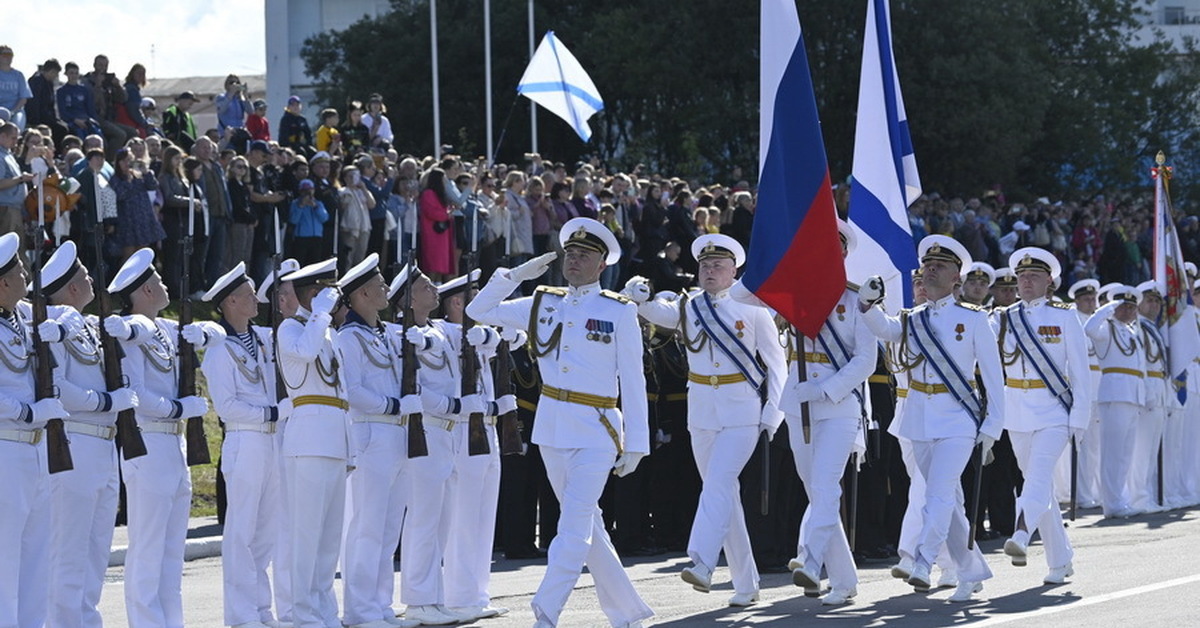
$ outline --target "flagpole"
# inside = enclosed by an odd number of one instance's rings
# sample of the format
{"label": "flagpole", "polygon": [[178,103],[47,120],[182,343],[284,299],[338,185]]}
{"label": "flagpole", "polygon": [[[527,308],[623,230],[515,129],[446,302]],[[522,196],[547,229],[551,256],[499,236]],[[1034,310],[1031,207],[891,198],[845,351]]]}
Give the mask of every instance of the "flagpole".
{"label": "flagpole", "polygon": [[437,31],[437,21],[436,0],[430,0],[431,57],[432,90],[433,110],[433,136],[434,144],[433,155],[440,160],[441,154],[440,119],[439,75]]}
{"label": "flagpole", "polygon": [[[531,61],[535,51],[535,41],[534,0],[528,0],[528,33],[529,55]],[[531,108],[530,112],[531,118],[531,151],[537,154],[538,150],[537,103],[531,100]]]}
{"label": "flagpole", "polygon": [[484,8],[484,35],[485,91],[487,149],[487,166],[491,168],[493,156],[493,121],[491,43],[490,0],[483,0]]}

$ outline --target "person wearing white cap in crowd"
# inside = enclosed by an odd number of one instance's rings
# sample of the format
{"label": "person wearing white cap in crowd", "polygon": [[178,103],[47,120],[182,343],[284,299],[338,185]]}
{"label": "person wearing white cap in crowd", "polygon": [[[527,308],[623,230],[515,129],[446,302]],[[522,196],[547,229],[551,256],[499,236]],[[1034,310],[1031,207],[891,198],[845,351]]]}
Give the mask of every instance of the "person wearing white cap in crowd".
{"label": "person wearing white cap in crowd", "polygon": [[565,222],[558,239],[564,250],[563,272],[569,287],[538,286],[533,296],[504,301],[524,281],[540,278],[558,255],[550,252],[510,269],[499,269],[467,308],[467,315],[483,323],[527,331],[543,384],[532,439],[540,448],[550,482],[562,506],[557,533],[550,547],[546,573],[531,603],[539,627],[558,625],[563,608],[585,564],[592,575],[602,609],[613,626],[638,626],[653,613],[635,590],[607,534],[598,503],[610,471],[620,477],[630,474],[650,450],[642,340],[636,305],[618,293],[601,290],[597,281],[606,266],[618,263],[622,252],[612,232],[597,220],[578,217]]}
{"label": "person wearing white cap in crowd", "polygon": [[407,330],[407,339],[415,348],[418,361],[417,378],[422,400],[422,428],[428,455],[407,458],[405,470],[408,500],[401,543],[401,602],[407,606],[403,617],[429,625],[445,625],[457,623],[463,619],[446,607],[446,582],[444,577],[443,562],[448,534],[447,517],[446,486],[453,472],[453,431],[456,420],[466,421],[470,412],[482,412],[483,404],[478,395],[462,396],[454,374],[461,367],[448,350],[449,341],[439,328],[432,325],[429,316],[440,302],[437,289],[425,274],[414,267],[400,271],[389,287],[390,300],[399,314],[410,289],[412,318]]}
{"label": "person wearing white cap in crowd", "polygon": [[[865,383],[875,369],[878,356],[878,343],[859,312],[857,286],[848,285],[816,338],[803,337],[793,327],[789,334],[796,339],[790,346],[789,368],[781,407],[787,415],[791,445],[797,470],[807,493],[809,504],[801,521],[797,555],[789,563],[794,583],[808,590],[820,590],[822,566],[829,574],[830,592],[821,599],[824,605],[843,605],[857,594],[857,572],[840,514],[842,499],[842,478],[852,451],[865,451],[866,422],[869,418]],[[855,230],[839,218],[838,225],[843,260],[854,249],[856,242]],[[807,403],[811,422],[811,438],[806,440],[801,419],[802,403]],[[806,381],[802,383],[797,368],[806,368]]]}
{"label": "person wearing white cap in crowd", "polygon": [[[292,624],[290,561],[291,544],[290,524],[283,515],[289,511],[287,503],[287,492],[282,444],[292,401],[286,397],[279,400],[279,413],[274,437],[277,493],[275,498],[278,515],[275,519],[275,535],[272,556],[272,584],[277,622],[282,625]],[[299,306],[291,282],[281,281],[278,290],[273,289],[275,273],[269,272],[255,291],[258,304],[265,304],[279,309],[280,321],[294,316]],[[261,338],[264,346],[271,347],[266,356],[266,367],[277,379],[276,358],[273,329],[268,326],[251,326]],[[278,274],[281,278],[299,269],[300,265],[295,259],[289,258],[281,262]],[[270,394],[275,395],[278,389],[272,389]]]}
{"label": "person wearing white cap in crowd", "polygon": [[[484,406],[483,418],[488,450],[486,454],[470,455],[468,416],[456,417],[451,433],[453,470],[447,479],[444,499],[448,510],[443,565],[445,602],[451,613],[467,621],[500,615],[508,612],[507,608],[492,606],[488,588],[499,492],[500,468],[500,451],[495,419],[500,415],[517,409],[515,395],[495,396],[494,379],[489,360],[494,357],[502,335],[494,328],[476,323],[466,332],[466,342],[475,348],[476,379],[470,388],[478,394]],[[446,357],[452,365],[462,364],[464,308],[470,292],[474,292],[481,272],[477,269],[440,285],[439,292],[444,318],[432,322],[445,338]],[[452,369],[454,385],[461,391],[463,371]]]}
{"label": "person wearing white cap in crowd", "polygon": [[[688,428],[696,465],[703,483],[689,539],[687,553],[693,564],[682,571],[681,578],[695,589],[707,593],[723,546],[736,593],[729,601],[730,606],[748,607],[759,600],[759,579],[741,502],[738,478],[755,449],[762,431],[773,437],[784,417],[779,405],[786,371],[785,358],[770,310],[730,299],[730,290],[746,257],[742,245],[728,235],[710,234],[694,239],[690,252],[699,264],[698,287],[682,295],[663,291],[652,299],[648,280],[637,276],[628,281],[623,292],[638,304],[638,314],[658,327],[680,330],[688,361]],[[766,390],[766,405],[759,393]]]}
{"label": "person wearing white cap in crowd", "polygon": [[1133,434],[1132,463],[1129,476],[1131,507],[1136,513],[1162,511],[1166,504],[1158,501],[1158,459],[1168,413],[1180,408],[1169,371],[1165,330],[1158,324],[1164,305],[1162,293],[1156,281],[1150,280],[1137,285],[1136,290],[1144,296],[1138,306],[1138,321],[1145,360],[1145,386],[1146,394]]}
{"label": "person wearing white cap in crowd", "polygon": [[[5,509],[0,521],[0,582],[0,626],[42,626],[46,618],[50,551],[51,498],[46,446],[42,443],[44,426],[49,419],[65,419],[68,415],[60,400],[52,397],[35,401],[31,308],[21,300],[26,296],[28,276],[19,254],[20,236],[11,232],[0,236],[0,371],[0,463],[4,471],[4,480],[0,485],[0,502]],[[63,337],[56,322],[48,321],[38,328],[49,341]]]}
{"label": "person wearing white cap in crowd", "polygon": [[[1101,377],[1099,361],[1093,341],[1088,336],[1087,340],[1092,408],[1088,428],[1075,438],[1077,457],[1075,473],[1076,477],[1076,504],[1078,508],[1095,508],[1100,506],[1100,437],[1101,431],[1097,398]],[[1083,325],[1096,310],[1100,285],[1096,279],[1082,279],[1072,284],[1068,291],[1068,297],[1072,302],[1072,308]],[[1069,446],[1063,453],[1056,468],[1055,493],[1057,501],[1064,503],[1069,502],[1071,497],[1071,452]]]}
{"label": "person wearing white cap in crowd", "polygon": [[992,575],[977,545],[968,550],[969,529],[958,481],[978,443],[984,460],[1003,429],[1004,405],[1003,395],[988,395],[984,402],[972,383],[977,366],[985,389],[1001,391],[1003,377],[995,335],[985,310],[955,301],[951,292],[963,268],[971,264],[970,255],[960,243],[946,236],[932,235],[923,238],[917,246],[928,303],[902,311],[898,317],[887,316],[877,305],[883,298],[883,281],[873,276],[859,290],[860,307],[867,325],[881,340],[900,343],[899,366],[909,371],[910,381],[901,434],[912,441],[915,457],[927,485],[923,527],[909,583],[919,590],[930,587],[930,567],[945,544],[958,570],[959,585],[949,599],[957,602],[968,601]]}
{"label": "person wearing white cap in crowd", "polygon": [[213,406],[224,427],[221,464],[226,485],[227,507],[222,542],[224,621],[226,625],[259,628],[273,622],[271,581],[266,572],[275,552],[279,485],[278,451],[275,436],[279,418],[270,336],[257,333],[250,323],[259,310],[254,283],[247,275],[244,262],[217,279],[202,299],[214,306],[226,335],[222,343],[206,351],[201,367],[204,372]]}
{"label": "person wearing white cap in crowd", "polygon": [[285,520],[291,529],[291,564],[292,619],[297,628],[340,625],[333,586],[340,550],[347,474],[350,462],[347,402],[332,338],[332,313],[341,298],[336,288],[336,258],[305,266],[279,279],[292,284],[299,304],[295,316],[284,320],[278,327],[277,361],[293,407],[284,434],[282,452],[285,459],[284,484],[288,493]]}
{"label": "person wearing white cap in crowd", "polygon": [[1062,272],[1058,259],[1051,252],[1035,247],[1025,247],[1012,252],[1008,264],[1017,273],[1020,302],[997,311],[1001,357],[1005,372],[1005,426],[1025,481],[1016,505],[1015,533],[1005,543],[1004,550],[1015,566],[1027,565],[1027,549],[1035,530],[1040,533],[1049,570],[1043,581],[1047,584],[1061,584],[1073,574],[1073,550],[1063,527],[1061,512],[1053,493],[1054,468],[1071,438],[1081,434],[1090,426],[1092,401],[1086,336],[1077,315],[1067,305],[1047,300],[1047,289]]}
{"label": "person wearing white cap in crowd", "polygon": [[1137,307],[1143,297],[1141,292],[1120,284],[1108,284],[1099,292],[1110,300],[1085,322],[1085,331],[1092,340],[1101,366],[1101,381],[1097,396],[1101,421],[1101,498],[1104,515],[1108,517],[1127,517],[1134,514],[1128,483],[1132,462],[1132,444],[1140,411],[1147,398],[1145,374],[1145,349],[1137,319]]}
{"label": "person wearing white cap in crowd", "polygon": [[989,295],[990,290],[996,279],[996,271],[992,266],[984,262],[974,261],[962,274],[962,300],[974,305],[983,306]]}
{"label": "person wearing white cap in crowd", "polygon": [[388,287],[379,271],[379,256],[374,252],[346,272],[337,285],[351,308],[334,341],[338,352],[350,408],[351,438],[355,469],[347,481],[346,515],[342,564],[344,625],[384,628],[393,625],[418,625],[417,620],[398,620],[392,605],[394,572],[393,555],[400,538],[408,492],[405,455],[407,439],[406,416],[422,409],[419,395],[400,396],[401,362],[397,339],[380,319],[378,313],[388,306]]}
{"label": "person wearing white cap in crowd", "polygon": [[50,345],[55,365],[55,383],[65,410],[71,415],[63,424],[70,438],[74,469],[50,475],[50,583],[47,625],[69,627],[100,625],[98,608],[118,504],[118,464],[115,443],[117,413],[137,406],[137,395],[127,386],[108,392],[98,320],[80,313],[96,297],[89,271],[78,261],[75,243],[66,240],[42,267],[42,290],[52,308],[59,311],[57,320],[61,327],[62,342]]}
{"label": "person wearing white cap in crowd", "polygon": [[[187,417],[203,416],[208,410],[208,401],[201,396],[178,397],[177,348],[178,322],[157,316],[170,303],[167,291],[153,264],[155,252],[143,247],[126,260],[108,287],[109,293],[124,299],[128,316],[113,315],[104,320],[105,329],[124,346],[123,370],[137,396],[136,419],[146,444],[147,455],[130,460],[121,460],[122,475],[126,485],[129,543],[126,556],[125,589],[126,611],[130,627],[182,626],[182,576],[185,540],[191,500],[191,480],[184,454],[184,425]],[[223,332],[212,323],[194,323],[185,327],[184,340],[197,347],[223,339]]]}
{"label": "person wearing white cap in crowd", "polygon": [[1015,273],[1010,267],[1004,267],[996,270],[990,292],[993,307],[1003,307],[1011,305],[1017,301],[1017,278]]}

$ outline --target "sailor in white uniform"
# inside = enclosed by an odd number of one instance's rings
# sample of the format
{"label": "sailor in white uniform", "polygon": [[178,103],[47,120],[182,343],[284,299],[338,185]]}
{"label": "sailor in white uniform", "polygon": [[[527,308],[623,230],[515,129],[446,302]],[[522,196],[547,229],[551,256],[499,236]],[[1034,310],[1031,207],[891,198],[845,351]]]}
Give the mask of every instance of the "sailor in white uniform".
{"label": "sailor in white uniform", "polygon": [[1132,508],[1138,512],[1156,512],[1165,509],[1165,499],[1160,504],[1158,489],[1159,484],[1158,461],[1168,414],[1182,409],[1175,391],[1170,373],[1165,326],[1160,327],[1164,304],[1162,292],[1156,281],[1150,280],[1139,284],[1136,288],[1144,297],[1138,305],[1139,313],[1138,321],[1146,364],[1146,397],[1136,425],[1133,441],[1132,464],[1129,477]]}
{"label": "sailor in white uniform", "polygon": [[501,327],[527,331],[543,384],[532,441],[539,445],[551,485],[562,506],[557,535],[550,546],[547,571],[532,603],[538,627],[559,625],[560,614],[585,564],[593,576],[601,606],[613,626],[636,626],[654,614],[636,592],[610,541],[597,503],[610,473],[627,476],[650,450],[642,340],[635,303],[616,293],[600,290],[598,280],[605,267],[619,262],[621,251],[613,233],[596,220],[578,217],[565,223],[559,235],[564,251],[563,273],[570,286],[563,288],[540,286],[533,296],[504,301],[524,281],[540,278],[558,254],[548,253],[513,269],[499,269],[466,309],[474,320]]}
{"label": "sailor in white uniform", "polygon": [[[782,346],[770,310],[730,299],[730,289],[746,257],[742,246],[730,236],[711,234],[696,238],[690,251],[699,264],[699,288],[682,295],[667,292],[651,299],[647,280],[636,276],[626,284],[625,293],[638,303],[638,314],[658,327],[680,330],[688,357],[688,427],[695,459],[703,485],[688,544],[688,554],[694,565],[684,569],[680,576],[697,590],[707,593],[723,546],[736,592],[729,602],[730,606],[749,606],[759,599],[759,578],[745,522],[738,479],[764,431],[773,436],[784,417],[778,405],[786,371]],[[765,390],[766,404],[760,395]]]}
{"label": "sailor in white uniform", "polygon": [[[48,590],[51,501],[46,445],[43,441],[44,427],[49,419],[62,419],[68,416],[59,399],[51,397],[35,401],[31,308],[22,299],[26,296],[28,277],[19,254],[20,237],[15,233],[0,234],[0,374],[0,465],[4,470],[4,481],[0,483],[0,502],[5,510],[0,522],[0,590],[0,626],[42,626],[46,618]],[[57,324],[48,320],[47,337],[63,335],[53,331]]]}
{"label": "sailor in white uniform", "polygon": [[[1075,473],[1076,506],[1081,509],[1100,507],[1100,436],[1101,432],[1097,397],[1101,376],[1099,362],[1093,341],[1088,336],[1087,340],[1092,406],[1089,427],[1073,440],[1077,454]],[[1068,290],[1068,296],[1082,326],[1098,308],[1099,282],[1094,279],[1083,279],[1074,283]],[[1071,497],[1071,450],[1069,446],[1060,458],[1055,475],[1055,497],[1061,503],[1068,503]]]}
{"label": "sailor in white uniform", "polygon": [[958,569],[959,584],[950,601],[968,601],[992,575],[977,546],[968,550],[968,527],[958,481],[978,443],[984,459],[1003,428],[1004,406],[1003,395],[989,395],[984,406],[971,382],[977,367],[987,390],[1002,390],[1003,379],[995,337],[986,310],[955,302],[952,291],[963,267],[972,261],[964,247],[949,237],[934,235],[921,240],[918,249],[928,303],[891,317],[875,306],[882,298],[882,279],[873,276],[858,292],[866,324],[882,340],[900,343],[900,366],[908,370],[911,377],[901,433],[912,441],[916,460],[927,485],[923,527],[909,583],[922,590],[930,586],[930,568],[945,543]]}
{"label": "sailor in white uniform", "polygon": [[1073,550],[1063,526],[1061,512],[1053,494],[1053,471],[1070,438],[1083,433],[1091,423],[1091,379],[1085,334],[1077,315],[1065,304],[1049,301],[1045,295],[1054,278],[1061,275],[1060,263],[1052,253],[1036,247],[1024,247],[1011,253],[1009,266],[1017,273],[1020,302],[996,311],[1002,360],[1005,370],[1005,428],[1009,434],[1016,458],[1024,477],[1024,484],[1016,505],[1017,516],[1013,536],[1005,542],[1005,552],[1016,566],[1027,565],[1027,549],[1034,531],[1039,531],[1045,548],[1049,571],[1043,581],[1047,584],[1062,584],[1073,572]]}
{"label": "sailor in white uniform", "polygon": [[250,324],[258,309],[255,286],[246,273],[244,262],[239,264],[216,281],[203,297],[221,316],[219,323],[226,332],[225,341],[206,351],[201,367],[204,372],[213,406],[224,426],[225,436],[222,446],[221,465],[226,484],[227,507],[222,542],[222,558],[225,625],[260,628],[273,622],[271,582],[267,572],[274,554],[280,489],[277,446],[275,438],[279,415],[275,394],[275,374],[268,356],[273,353],[268,334],[265,339]]}
{"label": "sailor in white uniform", "polygon": [[1142,293],[1130,287],[1117,284],[1102,288],[1100,294],[1109,302],[1096,311],[1085,324],[1085,331],[1093,342],[1101,369],[1101,383],[1097,395],[1101,420],[1101,498],[1105,516],[1123,518],[1134,514],[1129,486],[1129,478],[1132,465],[1132,445],[1140,412],[1146,401],[1145,350],[1137,318],[1137,306],[1143,298]]}
{"label": "sailor in white uniform", "polygon": [[284,436],[285,484],[288,491],[286,519],[291,529],[291,586],[294,625],[298,628],[313,628],[339,625],[333,586],[341,543],[347,473],[349,466],[349,429],[345,389],[332,339],[332,313],[341,298],[336,288],[336,258],[302,268],[279,279],[292,284],[300,306],[294,317],[284,320],[278,328],[277,360],[293,407]]}
{"label": "sailor in white uniform", "polygon": [[115,443],[117,414],[137,406],[137,394],[125,386],[109,392],[105,380],[105,364],[98,319],[80,314],[96,297],[89,271],[78,261],[75,243],[66,240],[42,268],[42,290],[51,306],[61,306],[57,319],[62,328],[62,342],[50,345],[55,361],[55,382],[64,408],[72,414],[64,423],[70,441],[74,470],[51,474],[50,586],[47,625],[68,628],[101,626],[99,603],[112,540],[118,503],[118,463]]}
{"label": "sailor in white uniform", "polygon": [[[109,293],[124,299],[130,316],[111,316],[103,322],[108,332],[124,345],[123,370],[138,398],[136,418],[146,444],[147,455],[121,462],[127,497],[129,545],[125,565],[125,598],[127,615],[130,627],[182,627],[182,577],[186,532],[191,503],[191,480],[185,457],[184,429],[187,417],[203,416],[208,410],[208,400],[198,396],[178,397],[178,322],[157,316],[169,303],[167,291],[153,265],[154,252],[144,247],[128,258],[108,287]],[[184,340],[197,347],[223,339],[222,331],[212,323],[192,323],[185,329]]]}
{"label": "sailor in white uniform", "polygon": [[974,261],[962,274],[962,284],[961,299],[973,305],[984,306],[990,294],[991,289],[996,279],[996,271],[991,265],[980,261]]}
{"label": "sailor in white uniform", "polygon": [[387,287],[378,268],[379,256],[374,252],[352,268],[339,280],[339,287],[351,308],[335,339],[350,407],[354,471],[347,481],[346,515],[342,569],[344,606],[343,623],[347,626],[385,628],[394,625],[417,625],[415,620],[399,620],[392,608],[394,585],[394,551],[399,541],[408,493],[405,450],[407,441],[406,416],[422,410],[419,395],[399,396],[401,368],[398,337],[380,320],[379,313],[388,306]]}

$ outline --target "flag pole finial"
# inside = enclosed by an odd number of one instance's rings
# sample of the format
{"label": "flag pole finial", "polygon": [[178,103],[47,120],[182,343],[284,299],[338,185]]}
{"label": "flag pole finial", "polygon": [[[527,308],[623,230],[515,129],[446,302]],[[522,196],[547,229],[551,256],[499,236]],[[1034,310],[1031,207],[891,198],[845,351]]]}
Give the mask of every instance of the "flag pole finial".
{"label": "flag pole finial", "polygon": [[1166,159],[1165,154],[1160,150],[1157,154],[1155,160],[1158,165],[1161,166],[1165,163]]}

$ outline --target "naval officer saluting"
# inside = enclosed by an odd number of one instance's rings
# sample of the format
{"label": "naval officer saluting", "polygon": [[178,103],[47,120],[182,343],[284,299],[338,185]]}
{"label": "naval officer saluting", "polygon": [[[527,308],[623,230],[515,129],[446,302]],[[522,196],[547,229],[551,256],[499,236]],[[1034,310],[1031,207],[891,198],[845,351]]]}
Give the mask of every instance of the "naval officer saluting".
{"label": "naval officer saluting", "polygon": [[[738,269],[745,261],[744,247],[728,235],[710,234],[695,239],[690,252],[698,262],[700,288],[681,295],[667,292],[651,300],[647,280],[638,276],[627,282],[625,292],[638,304],[638,314],[661,328],[681,330],[688,360],[688,426],[695,460],[703,485],[688,545],[692,566],[684,569],[680,576],[697,590],[708,593],[721,550],[724,546],[735,589],[730,606],[749,606],[759,599],[759,578],[742,509],[738,478],[755,448],[761,430],[773,435],[784,417],[778,406],[786,369],[779,333],[768,309],[734,301],[729,295]],[[767,402],[764,406],[760,393],[765,386]]]}
{"label": "naval officer saluting", "polygon": [[600,289],[598,280],[605,267],[619,262],[621,251],[615,236],[602,224],[589,218],[575,218],[564,224],[559,237],[564,250],[563,273],[570,287],[562,288],[540,286],[533,296],[504,301],[524,281],[541,277],[558,255],[550,252],[510,270],[500,268],[465,310],[477,322],[527,331],[543,384],[532,441],[539,446],[551,484],[562,505],[557,534],[550,547],[547,571],[531,604],[539,626],[555,626],[585,562],[594,579],[601,605],[612,626],[636,626],[654,613],[637,594],[612,545],[597,504],[610,472],[622,477],[632,472],[649,447],[642,341],[635,304],[618,294]]}
{"label": "naval officer saluting", "polygon": [[960,243],[946,236],[934,235],[922,239],[918,246],[927,303],[901,312],[896,318],[888,316],[876,305],[883,299],[882,279],[872,276],[860,290],[860,309],[869,328],[882,340],[899,343],[899,362],[911,375],[901,435],[911,440],[916,461],[927,486],[923,525],[909,582],[918,591],[930,587],[930,569],[944,543],[957,567],[959,584],[950,601],[967,602],[992,575],[977,546],[967,549],[969,526],[957,486],[976,444],[981,445],[984,458],[1001,434],[1005,406],[1002,394],[988,395],[985,407],[972,382],[977,366],[986,390],[1001,391],[1003,380],[996,338],[985,310],[956,302],[952,293],[962,268],[971,264],[970,255]]}

